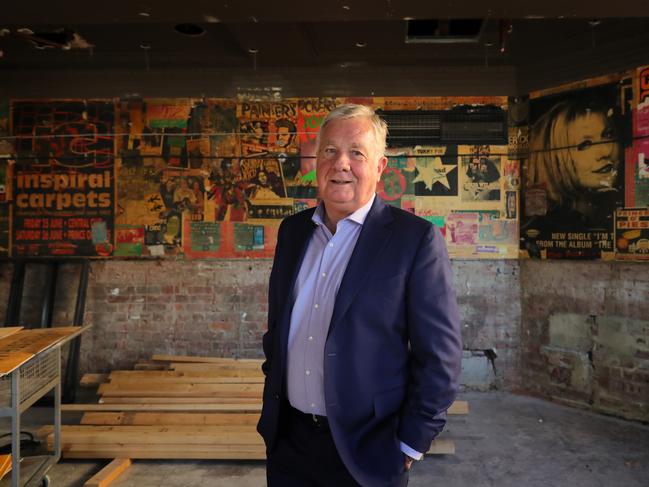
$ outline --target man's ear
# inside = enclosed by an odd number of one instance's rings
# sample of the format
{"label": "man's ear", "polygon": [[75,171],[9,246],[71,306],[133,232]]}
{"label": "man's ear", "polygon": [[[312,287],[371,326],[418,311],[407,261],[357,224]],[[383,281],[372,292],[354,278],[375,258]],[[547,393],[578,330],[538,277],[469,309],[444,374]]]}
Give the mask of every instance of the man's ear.
{"label": "man's ear", "polygon": [[388,160],[386,156],[383,156],[379,159],[378,164],[378,172],[377,177],[379,181],[382,173],[385,169],[387,165]]}

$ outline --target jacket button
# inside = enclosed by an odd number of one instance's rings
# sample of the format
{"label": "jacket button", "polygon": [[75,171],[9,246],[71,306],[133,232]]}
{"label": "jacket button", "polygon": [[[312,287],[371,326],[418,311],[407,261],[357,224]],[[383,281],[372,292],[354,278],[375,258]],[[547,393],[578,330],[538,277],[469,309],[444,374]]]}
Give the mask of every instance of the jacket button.
{"label": "jacket button", "polygon": [[275,400],[279,400],[280,399],[280,395],[278,394],[274,394],[273,397]]}

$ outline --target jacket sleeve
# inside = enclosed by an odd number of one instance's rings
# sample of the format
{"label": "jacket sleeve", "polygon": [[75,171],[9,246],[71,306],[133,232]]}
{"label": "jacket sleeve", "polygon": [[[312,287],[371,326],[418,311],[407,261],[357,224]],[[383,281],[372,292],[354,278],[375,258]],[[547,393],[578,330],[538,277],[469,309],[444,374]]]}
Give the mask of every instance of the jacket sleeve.
{"label": "jacket sleeve", "polygon": [[457,393],[462,351],[459,311],[453,286],[453,275],[443,236],[437,228],[431,225],[422,238],[413,262],[407,285],[406,298],[407,322],[410,346],[408,389],[400,414],[399,439],[415,450],[423,453],[428,450],[432,441],[442,430],[446,421],[446,411],[453,402]]}

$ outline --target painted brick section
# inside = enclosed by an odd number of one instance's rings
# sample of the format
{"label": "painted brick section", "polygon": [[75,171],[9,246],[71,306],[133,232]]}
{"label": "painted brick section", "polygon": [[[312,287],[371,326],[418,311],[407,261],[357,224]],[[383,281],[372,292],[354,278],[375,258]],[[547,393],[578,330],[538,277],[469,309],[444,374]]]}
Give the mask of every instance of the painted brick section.
{"label": "painted brick section", "polygon": [[520,274],[518,261],[507,260],[497,261],[467,261],[454,260],[453,264],[455,284],[462,321],[463,346],[465,350],[481,350],[494,349],[499,357],[495,360],[496,384],[501,387],[512,389],[520,386],[519,367],[519,348],[520,344],[519,327],[521,318],[520,297]]}
{"label": "painted brick section", "polygon": [[521,347],[522,382],[526,391],[571,405],[649,422],[649,274],[647,265],[639,263],[560,262],[521,261],[522,300]]}

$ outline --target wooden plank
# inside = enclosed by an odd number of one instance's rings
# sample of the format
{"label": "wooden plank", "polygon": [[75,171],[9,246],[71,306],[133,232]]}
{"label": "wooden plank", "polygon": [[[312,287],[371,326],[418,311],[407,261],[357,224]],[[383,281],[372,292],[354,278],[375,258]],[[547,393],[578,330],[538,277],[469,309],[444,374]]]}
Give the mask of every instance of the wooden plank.
{"label": "wooden plank", "polygon": [[[112,426],[62,425],[61,430],[61,442],[67,444],[74,443],[90,445],[117,444],[178,445],[263,445],[263,441],[253,425],[211,426],[184,425],[164,426]],[[53,441],[52,435],[48,434],[48,442]]]}
{"label": "wooden plank", "polygon": [[158,377],[163,378],[167,377],[200,378],[204,377],[208,378],[212,377],[216,378],[221,377],[221,378],[230,377],[235,378],[264,377],[260,369],[255,369],[251,368],[245,369],[240,369],[228,367],[217,368],[210,370],[184,371],[168,370],[117,370],[111,371],[109,378],[140,378]]}
{"label": "wooden plank", "polygon": [[73,459],[94,459],[105,458],[109,459],[124,456],[134,459],[183,459],[234,460],[262,460],[266,458],[265,446],[261,445],[248,446],[244,445],[215,445],[207,447],[200,445],[160,445],[132,444],[124,445],[116,444],[99,446],[72,443],[63,445],[62,458]]}
{"label": "wooden plank", "polygon": [[127,469],[131,464],[131,460],[128,458],[116,458],[106,466],[85,483],[84,482],[84,487],[107,487]]}
{"label": "wooden plank", "polygon": [[260,367],[263,362],[263,359],[247,359],[243,358],[239,359],[222,357],[187,356],[164,355],[152,355],[152,361],[163,362],[171,362],[206,363],[233,364],[255,364]]}
{"label": "wooden plank", "polygon": [[140,371],[155,371],[166,370],[167,366],[163,364],[153,364],[141,363],[137,363],[134,365],[134,369]]}
{"label": "wooden plank", "polygon": [[143,403],[125,404],[121,403],[115,404],[66,404],[61,406],[61,412],[108,412],[112,411],[135,412],[191,412],[230,412],[234,413],[239,412],[257,412],[261,411],[262,403],[257,403],[211,404],[197,404],[194,402],[188,404],[164,403]]}
{"label": "wooden plank", "polygon": [[141,385],[138,383],[122,383],[116,384],[110,383],[106,383],[99,386],[98,392],[104,396],[133,397],[209,397],[218,398],[222,397],[247,398],[262,398],[263,384],[196,384],[192,383],[186,384],[181,383],[169,384],[162,388],[145,384]]}
{"label": "wooden plank", "polygon": [[439,454],[455,454],[455,445],[453,441],[448,439],[435,439],[431,444],[430,448],[426,454],[428,455]]}
{"label": "wooden plank", "polygon": [[258,402],[261,406],[259,399],[251,398],[223,397],[136,397],[116,397],[107,396],[98,400],[99,404],[189,404],[240,404],[253,404]]}
{"label": "wooden plank", "polygon": [[168,412],[157,413],[147,412],[86,412],[79,421],[83,425],[202,425],[220,426],[231,425],[241,425],[256,426],[260,417],[259,413],[215,413],[187,412],[180,413]]}
{"label": "wooden plank", "polygon": [[169,369],[179,371],[226,371],[224,370],[237,371],[253,370],[257,371],[261,370],[261,365],[253,363],[230,364],[222,363],[169,363]]}
{"label": "wooden plank", "polygon": [[95,387],[100,385],[108,380],[109,374],[101,373],[86,373],[81,377],[79,384],[82,387]]}
{"label": "wooden plank", "polygon": [[12,467],[12,458],[11,454],[4,454],[0,455],[0,480],[9,472],[11,471]]}
{"label": "wooden plank", "polygon": [[464,415],[469,414],[469,406],[468,401],[462,401],[458,400],[453,403],[449,408],[447,412],[450,415]]}
{"label": "wooden plank", "polygon": [[264,378],[261,373],[256,377],[252,376],[248,377],[222,377],[213,375],[205,377],[205,376],[188,377],[184,376],[154,376],[148,377],[144,375],[140,376],[124,375],[117,375],[109,374],[105,382],[109,382],[113,385],[122,384],[140,384],[143,388],[156,387],[165,387],[169,384],[189,384],[193,383],[218,384],[259,384],[264,382]]}
{"label": "wooden plank", "polygon": [[0,340],[18,332],[24,328],[22,326],[18,326],[12,327],[4,326],[6,327],[0,327]]}

